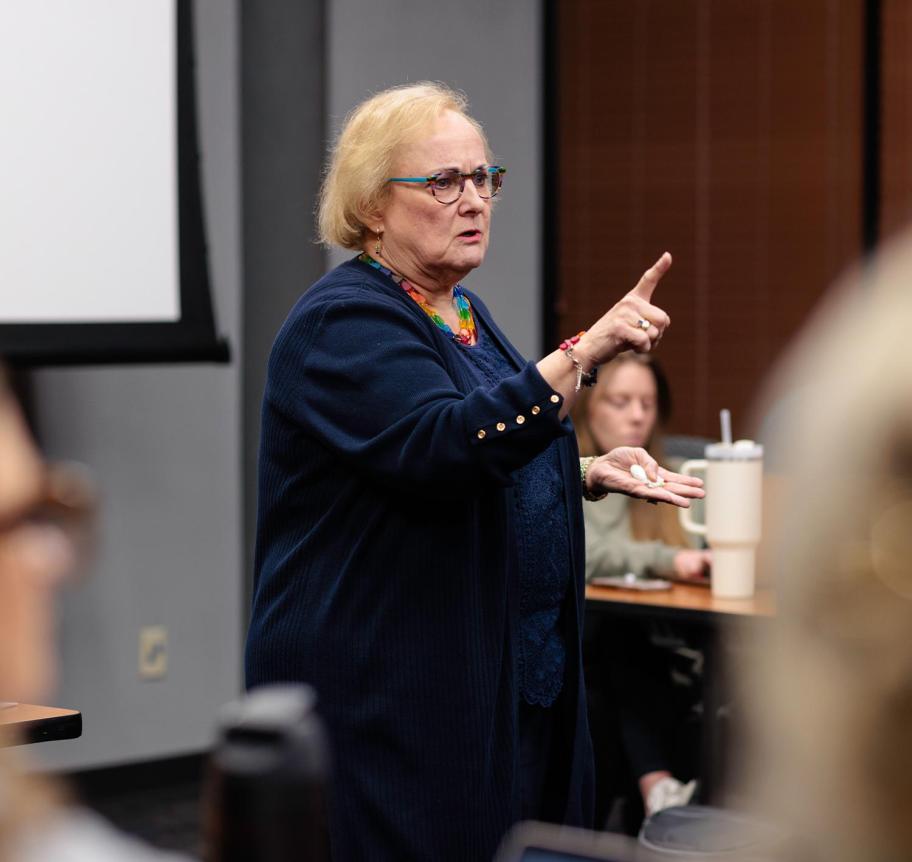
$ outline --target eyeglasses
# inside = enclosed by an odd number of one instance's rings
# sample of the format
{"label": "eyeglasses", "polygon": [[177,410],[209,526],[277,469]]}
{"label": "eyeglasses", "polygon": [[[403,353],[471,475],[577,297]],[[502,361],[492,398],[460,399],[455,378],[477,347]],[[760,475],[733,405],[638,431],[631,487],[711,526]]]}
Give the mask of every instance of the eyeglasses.
{"label": "eyeglasses", "polygon": [[498,194],[503,184],[503,176],[506,172],[505,168],[498,166],[487,166],[468,173],[463,173],[456,170],[445,170],[426,177],[389,177],[386,182],[425,183],[437,201],[445,205],[453,203],[464,193],[466,180],[470,178],[480,198],[489,200]]}

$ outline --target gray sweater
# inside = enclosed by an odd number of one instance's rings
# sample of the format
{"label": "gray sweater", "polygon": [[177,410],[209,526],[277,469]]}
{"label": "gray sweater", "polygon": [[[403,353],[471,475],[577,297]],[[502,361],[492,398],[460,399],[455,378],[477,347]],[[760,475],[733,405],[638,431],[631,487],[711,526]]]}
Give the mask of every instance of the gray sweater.
{"label": "gray sweater", "polygon": [[583,501],[586,538],[586,579],[588,583],[594,577],[621,575],[631,572],[639,576],[650,573],[660,575],[674,573],[673,560],[680,548],[667,545],[659,541],[637,541],[631,538],[629,498],[621,494],[610,494],[604,499],[597,502]]}

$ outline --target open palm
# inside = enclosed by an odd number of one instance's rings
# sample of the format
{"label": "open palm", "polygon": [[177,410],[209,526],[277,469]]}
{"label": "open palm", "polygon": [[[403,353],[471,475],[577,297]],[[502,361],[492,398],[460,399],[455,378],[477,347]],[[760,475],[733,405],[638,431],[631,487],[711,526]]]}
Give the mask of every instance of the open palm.
{"label": "open palm", "polygon": [[[685,508],[689,507],[689,500],[704,497],[703,483],[701,479],[676,473],[659,466],[645,449],[633,447],[618,447],[593,461],[587,472],[587,482],[594,493],[615,492],[654,502],[664,502]],[[636,464],[642,466],[650,481],[661,478],[664,484],[660,487],[651,487],[632,476],[629,468]]]}

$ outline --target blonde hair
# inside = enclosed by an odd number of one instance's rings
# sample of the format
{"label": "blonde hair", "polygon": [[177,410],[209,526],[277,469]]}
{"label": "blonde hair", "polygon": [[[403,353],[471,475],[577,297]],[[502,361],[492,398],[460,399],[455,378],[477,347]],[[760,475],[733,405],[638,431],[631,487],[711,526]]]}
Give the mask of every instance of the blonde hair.
{"label": "blonde hair", "polygon": [[912,347],[907,327],[912,317],[912,234],[907,233],[901,246],[877,258],[862,278],[854,278],[790,353],[764,401],[765,406],[788,405],[788,419],[767,443],[786,456],[785,490],[777,506],[775,531],[765,541],[764,564],[776,578],[778,614],[766,640],[755,653],[760,666],[737,673],[749,705],[744,714],[756,720],[753,770],[748,776],[761,801],[827,861],[912,857],[912,826],[907,809],[912,787]]}
{"label": "blonde hair", "polygon": [[[663,372],[651,354],[639,354],[628,351],[620,354],[599,369],[598,381],[593,389],[582,389],[575,403],[571,414],[581,456],[605,454],[596,442],[590,426],[589,413],[591,394],[599,388],[605,388],[619,368],[625,364],[631,363],[643,366],[650,371],[656,386],[657,404],[656,423],[644,448],[660,463],[664,465],[664,448],[662,444],[662,431],[671,414],[671,399],[669,386]],[[628,502],[632,538],[637,541],[650,541],[657,540],[674,547],[686,547],[690,544],[679,520],[676,508],[671,506],[653,506],[644,501],[631,498]]]}
{"label": "blonde hair", "polygon": [[489,146],[481,125],[467,113],[468,101],[465,94],[439,82],[421,82],[414,84],[397,86],[382,91],[361,103],[348,116],[330,153],[319,199],[317,216],[320,241],[328,245],[336,245],[349,249],[360,249],[366,231],[371,230],[364,222],[380,208],[388,193],[387,180],[391,174],[398,151],[405,144],[412,142],[446,111],[454,111],[473,125],[481,137],[490,161]]}

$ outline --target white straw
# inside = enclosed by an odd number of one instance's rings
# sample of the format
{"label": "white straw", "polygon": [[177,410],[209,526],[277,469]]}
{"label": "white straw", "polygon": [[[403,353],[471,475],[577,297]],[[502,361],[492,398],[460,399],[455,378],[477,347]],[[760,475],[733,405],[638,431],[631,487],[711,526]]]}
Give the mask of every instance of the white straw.
{"label": "white straw", "polygon": [[725,445],[732,445],[731,419],[730,411],[727,409],[722,409],[720,412],[720,416],[722,441]]}

